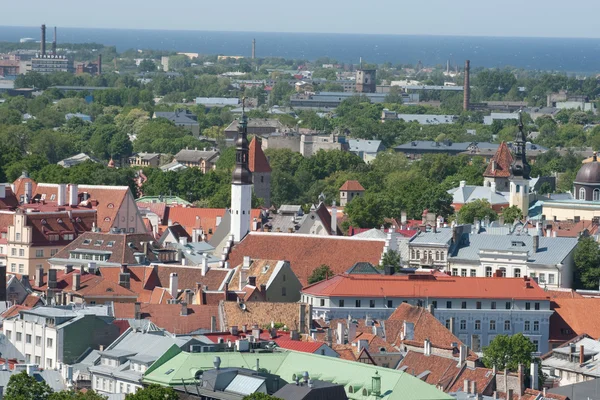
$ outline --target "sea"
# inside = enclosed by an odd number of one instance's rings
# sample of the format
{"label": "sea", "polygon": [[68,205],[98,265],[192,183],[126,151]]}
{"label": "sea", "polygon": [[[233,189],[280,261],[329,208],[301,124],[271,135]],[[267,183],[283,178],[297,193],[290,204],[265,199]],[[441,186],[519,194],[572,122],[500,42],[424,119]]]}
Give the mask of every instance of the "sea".
{"label": "sea", "polygon": [[[252,39],[256,39],[256,57],[282,57],[290,59],[316,60],[321,57],[328,57],[342,63],[358,63],[360,58],[369,63],[416,64],[420,61],[424,65],[445,65],[449,61],[452,66],[463,66],[466,59],[470,59],[472,68],[483,67],[488,68],[509,66],[531,70],[538,70],[585,74],[600,72],[600,39],[546,38],[451,36],[354,34],[195,31],[73,28],[58,28],[58,42],[75,43],[98,43],[114,46],[120,51],[131,49],[148,49],[209,54],[250,56]],[[40,27],[16,27],[0,26],[0,41],[16,42],[25,37],[39,38]],[[48,41],[52,39],[52,28],[48,27]]]}

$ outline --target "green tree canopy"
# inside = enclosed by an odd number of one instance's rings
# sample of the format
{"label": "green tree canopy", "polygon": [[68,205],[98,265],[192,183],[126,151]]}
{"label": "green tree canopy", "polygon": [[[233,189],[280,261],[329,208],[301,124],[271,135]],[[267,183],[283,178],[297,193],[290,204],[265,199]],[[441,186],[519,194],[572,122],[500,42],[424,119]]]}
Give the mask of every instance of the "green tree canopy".
{"label": "green tree canopy", "polygon": [[458,212],[457,215],[458,222],[462,224],[470,224],[474,222],[475,218],[481,221],[488,217],[489,217],[490,221],[493,221],[497,219],[497,213],[491,208],[491,204],[485,199],[477,199],[472,202],[463,205]]}
{"label": "green tree canopy", "polygon": [[511,206],[503,210],[502,215],[504,217],[504,221],[507,223],[511,224],[515,221],[517,220],[521,220],[523,218],[523,214],[519,207],[515,206]]}
{"label": "green tree canopy", "polygon": [[526,366],[530,365],[533,359],[532,353],[536,351],[535,346],[530,340],[521,333],[510,336],[502,334],[496,336],[492,341],[489,346],[483,348],[483,357],[482,361],[487,368],[495,367],[499,370],[506,368],[512,371],[517,371],[519,364]]}
{"label": "green tree canopy", "polygon": [[33,376],[24,371],[17,374],[13,374],[10,378],[4,393],[4,399],[9,400],[48,400],[52,390],[45,381],[38,382]]}
{"label": "green tree canopy", "polygon": [[308,283],[311,284],[321,281],[325,279],[329,276],[330,277],[334,275],[334,274],[330,267],[324,264],[322,264],[322,265],[314,269],[308,279]]}
{"label": "green tree canopy", "polygon": [[574,257],[575,269],[575,284],[577,288],[590,289],[597,289],[600,281],[600,252],[598,244],[593,237],[581,237],[575,251]]}
{"label": "green tree canopy", "polygon": [[152,384],[144,388],[138,390],[134,393],[128,393],[125,398],[127,400],[178,400],[179,398],[178,394],[170,387],[164,387],[156,384]]}

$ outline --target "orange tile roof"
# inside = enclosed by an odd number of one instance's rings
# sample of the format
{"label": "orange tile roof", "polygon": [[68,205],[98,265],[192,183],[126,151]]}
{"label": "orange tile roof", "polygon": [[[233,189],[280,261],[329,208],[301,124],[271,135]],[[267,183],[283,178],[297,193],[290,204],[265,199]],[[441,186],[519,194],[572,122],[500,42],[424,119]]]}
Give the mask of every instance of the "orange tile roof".
{"label": "orange tile roof", "polygon": [[167,288],[155,287],[152,292],[149,300],[148,303],[153,304],[167,304],[169,300],[172,300],[173,298]]}
{"label": "orange tile roof", "polygon": [[[210,330],[211,326],[211,318],[216,316],[217,328],[219,325],[219,317],[218,306],[198,305],[187,305],[188,315],[181,315],[182,304],[141,304],[141,318],[150,320],[159,327],[164,329],[173,334],[189,334],[204,330]],[[114,308],[115,318],[120,319],[131,319],[135,318],[135,303],[113,303]]]}
{"label": "orange tile roof", "polygon": [[570,398],[567,396],[563,396],[563,395],[546,392],[544,395],[543,392],[537,390],[526,388],[523,394],[520,398],[520,400],[533,400],[542,399],[547,400],[545,399],[560,400],[567,400]]}
{"label": "orange tile roof", "polygon": [[512,299],[547,300],[549,296],[532,280],[528,280],[531,284],[528,289],[524,278],[496,278],[464,277],[428,274],[395,275],[351,274],[344,273],[303,288],[302,293],[321,296],[352,297],[363,297],[378,298],[383,296],[401,298],[421,298],[425,296],[443,298]]}
{"label": "orange tile roof", "polygon": [[[157,275],[153,266],[128,266],[126,272],[130,274],[130,290],[138,295],[138,301],[143,302],[148,302],[151,298],[153,289],[158,285],[158,280]],[[111,282],[118,284],[121,271],[121,267],[100,267],[100,274],[104,278]]]}
{"label": "orange tile roof", "polygon": [[[261,302],[251,302],[245,303],[246,309],[242,310],[237,302],[223,302],[224,313],[223,322],[225,327],[237,326],[240,327],[244,325],[250,327],[254,324],[258,324],[261,329],[266,326],[270,326],[271,322],[284,324],[290,329],[300,329],[299,322],[300,303],[283,303]],[[310,314],[310,307],[306,305],[305,309],[306,313],[305,318],[309,326],[312,318]]]}
{"label": "orange tile roof", "polygon": [[356,180],[348,180],[341,186],[339,190],[342,191],[363,191],[365,190],[363,186]]}
{"label": "orange tile roof", "polygon": [[31,308],[35,307],[41,300],[41,298],[40,297],[33,294],[29,294],[22,303],[23,306]]}
{"label": "orange tile roof", "polygon": [[14,316],[19,314],[20,311],[25,310],[29,310],[33,307],[30,307],[22,305],[13,305],[1,313],[0,316],[4,319],[6,319]]}
{"label": "orange tile roof", "polygon": [[205,276],[202,276],[201,268],[177,265],[160,264],[156,266],[157,285],[168,288],[170,284],[170,273],[177,273],[178,277],[178,289],[181,290],[189,289],[193,290],[199,287],[207,286],[207,290],[214,291],[220,289],[225,279],[232,270],[223,268],[209,268]]}
{"label": "orange tile roof", "polygon": [[267,159],[262,149],[260,141],[255,135],[249,146],[249,168],[251,172],[255,173],[267,173],[271,172],[271,168]]}
{"label": "orange tile roof", "polygon": [[36,192],[37,183],[27,176],[26,177],[22,175],[22,176],[18,178],[13,182],[14,188],[14,193],[17,199],[19,199],[21,195],[24,195],[25,191],[25,184],[29,182],[30,183],[32,184],[32,195]]}
{"label": "orange tile roof", "polygon": [[486,389],[493,381],[495,377],[493,370],[485,368],[469,368],[467,367],[462,369],[450,388],[446,390],[448,393],[461,391],[464,387],[464,381],[467,380],[470,382],[476,382],[477,393],[484,393]]}
{"label": "orange tile roof", "polygon": [[315,353],[319,348],[323,346],[324,342],[309,342],[296,340],[292,340],[283,338],[277,338],[273,340],[279,347],[290,350],[309,353]]}
{"label": "orange tile roof", "polygon": [[507,178],[511,176],[510,167],[513,161],[513,158],[508,147],[505,142],[502,142],[497,151],[488,165],[484,173],[483,177],[505,177]]}
{"label": "orange tile roof", "polygon": [[76,293],[83,297],[98,297],[121,298],[137,298],[138,296],[135,292],[120,285],[118,283],[112,282],[100,276],[94,276],[94,274],[92,279],[88,279],[80,285],[80,289],[75,291],[70,287],[64,289],[65,292],[71,292]]}
{"label": "orange tile roof", "polygon": [[[184,227],[188,234],[192,235],[192,230],[197,227],[201,227],[208,239],[216,232],[218,218],[223,218],[225,213],[225,209],[217,208],[201,208],[174,206],[168,206],[168,210],[166,216],[170,225],[179,224]],[[256,218],[260,220],[261,209],[251,209],[251,219]]]}
{"label": "orange tile roof", "polygon": [[550,318],[550,341],[563,342],[569,340],[579,335],[586,334],[595,339],[600,339],[600,317],[597,312],[600,307],[600,298],[553,298],[553,305],[554,313]]}
{"label": "orange tile roof", "polygon": [[244,256],[260,259],[283,260],[289,261],[293,271],[303,285],[307,285],[308,279],[314,269],[324,264],[329,266],[335,275],[347,270],[357,262],[369,262],[375,265],[379,264],[385,243],[385,240],[370,240],[333,236],[319,236],[298,234],[251,232],[239,243],[233,249],[230,255],[230,265],[241,265]]}
{"label": "orange tile roof", "polygon": [[[247,284],[248,278],[252,276],[256,278],[256,284],[252,291],[256,288],[260,288],[262,284],[267,284],[276,268],[275,267],[279,261],[275,260],[263,260],[251,260],[250,268],[246,270]],[[238,265],[230,280],[229,290],[240,290],[239,286],[240,272],[242,265]],[[267,269],[265,273],[262,272],[266,267]]]}

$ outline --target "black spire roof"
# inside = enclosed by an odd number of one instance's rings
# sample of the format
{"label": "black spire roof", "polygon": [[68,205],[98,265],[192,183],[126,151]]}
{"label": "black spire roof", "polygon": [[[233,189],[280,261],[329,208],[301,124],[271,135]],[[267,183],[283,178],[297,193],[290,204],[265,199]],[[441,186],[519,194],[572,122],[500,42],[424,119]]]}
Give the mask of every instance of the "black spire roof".
{"label": "black spire roof", "polygon": [[[247,135],[247,118],[243,109],[242,115],[240,118],[238,126],[238,137],[236,141],[236,162],[233,174],[232,184],[252,184],[252,174],[249,169],[249,145]],[[244,99],[242,104],[244,108]]]}
{"label": "black spire roof", "polygon": [[519,115],[519,131],[516,136],[514,145],[515,151],[515,155],[514,160],[511,166],[511,172],[514,177],[521,177],[525,179],[530,179],[530,174],[531,168],[529,164],[526,157],[526,138],[525,136],[522,118],[522,113],[520,110]]}

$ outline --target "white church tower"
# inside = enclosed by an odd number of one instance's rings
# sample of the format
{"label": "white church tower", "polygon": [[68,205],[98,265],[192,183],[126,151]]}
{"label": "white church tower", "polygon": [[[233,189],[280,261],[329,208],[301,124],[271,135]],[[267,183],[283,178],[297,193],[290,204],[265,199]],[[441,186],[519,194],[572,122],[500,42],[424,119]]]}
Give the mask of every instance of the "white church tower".
{"label": "white church tower", "polygon": [[236,141],[236,162],[233,174],[231,196],[231,225],[230,232],[233,236],[234,243],[236,243],[242,240],[250,230],[251,217],[252,185],[252,174],[249,169],[249,146],[247,136],[247,118],[243,112],[238,125],[238,137]]}
{"label": "white church tower", "polygon": [[530,174],[531,168],[526,158],[526,138],[523,129],[523,125],[521,113],[519,113],[519,131],[515,140],[515,156],[511,168],[512,177],[510,180],[510,189],[509,206],[516,206],[522,211],[523,217],[527,217],[529,206],[529,196]]}

